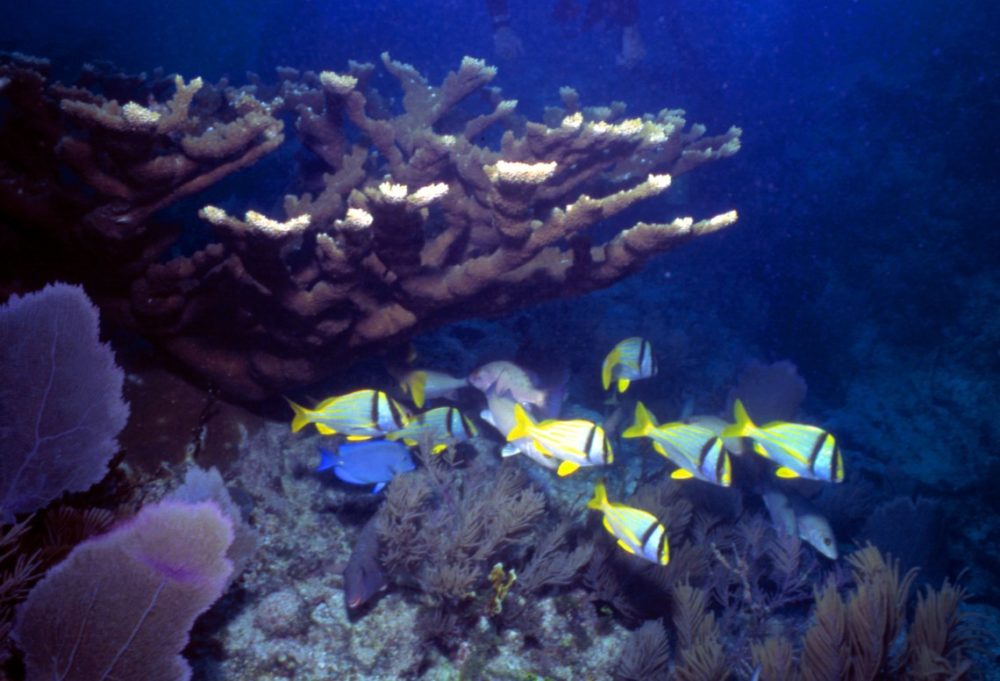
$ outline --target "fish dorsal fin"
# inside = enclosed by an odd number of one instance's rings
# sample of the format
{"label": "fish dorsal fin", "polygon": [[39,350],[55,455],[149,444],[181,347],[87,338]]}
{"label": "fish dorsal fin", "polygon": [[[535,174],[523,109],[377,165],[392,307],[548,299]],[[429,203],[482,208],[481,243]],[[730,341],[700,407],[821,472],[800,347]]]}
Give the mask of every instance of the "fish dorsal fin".
{"label": "fish dorsal fin", "polygon": [[634,555],[635,553],[634,549],[630,546],[623,540],[619,539],[617,543],[624,550],[629,553]]}
{"label": "fish dorsal fin", "polygon": [[685,469],[679,468],[672,472],[670,477],[675,480],[685,480],[690,479],[694,477],[693,473],[690,472]]}
{"label": "fish dorsal fin", "polygon": [[566,460],[561,463],[558,468],[557,471],[558,476],[564,477],[573,473],[580,468],[579,464],[571,461]]}
{"label": "fish dorsal fin", "polygon": [[800,476],[797,472],[787,467],[779,467],[776,471],[776,476],[780,478],[787,479],[799,478]]}
{"label": "fish dorsal fin", "polygon": [[334,435],[337,431],[330,427],[324,424],[320,423],[315,423],[318,432],[323,435]]}

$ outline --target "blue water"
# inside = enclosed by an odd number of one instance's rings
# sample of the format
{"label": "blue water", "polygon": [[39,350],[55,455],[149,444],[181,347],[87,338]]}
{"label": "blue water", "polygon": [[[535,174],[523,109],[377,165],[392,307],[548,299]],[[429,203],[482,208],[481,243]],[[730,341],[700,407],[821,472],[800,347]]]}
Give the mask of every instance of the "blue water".
{"label": "blue water", "polygon": [[[744,130],[739,154],[692,170],[670,193],[634,207],[592,230],[594,240],[606,239],[639,220],[666,221],[682,214],[703,218],[736,208],[738,224],[657,257],[639,274],[584,297],[552,301],[487,319],[470,310],[466,320],[415,337],[422,361],[462,374],[484,361],[505,358],[543,367],[555,353],[569,369],[569,405],[584,414],[607,414],[596,370],[608,349],[625,336],[642,335],[658,350],[658,379],[637,385],[634,394],[672,419],[691,409],[728,416],[730,389],[750,362],[791,361],[809,386],[798,418],[836,433],[855,492],[825,502],[844,549],[863,537],[882,537],[887,548],[909,527],[891,525],[865,535],[864,516],[892,499],[925,498],[937,506],[915,554],[935,557],[926,579],[935,587],[963,571],[975,604],[996,621],[1000,598],[1000,508],[993,488],[1000,470],[1000,242],[998,172],[1000,81],[1000,5],[994,2],[767,0],[642,0],[638,28],[646,54],[632,69],[616,66],[621,26],[565,24],[552,19],[552,3],[510,0],[510,28],[522,42],[522,54],[507,60],[494,53],[492,24],[485,4],[471,0],[343,2],[272,0],[156,3],[40,0],[2,13],[0,48],[51,59],[51,78],[73,83],[83,63],[106,60],[125,73],[172,73],[241,85],[250,71],[273,83],[277,66],[345,72],[350,59],[378,65],[372,84],[398,97],[394,81],[381,68],[380,53],[413,65],[436,84],[467,55],[482,58],[500,70],[491,84],[518,101],[518,113],[538,121],[566,84],[577,89],[585,106],[625,101],[629,115],[680,107],[715,135],[735,124]],[[168,210],[184,232],[171,254],[190,253],[212,240],[194,214],[208,202],[239,215],[250,208],[280,218],[282,195],[301,190],[287,169],[297,150],[290,118],[288,143],[271,157]],[[372,380],[379,362],[362,363],[344,382]],[[984,668],[998,661],[994,652],[979,659]],[[753,665],[733,672],[741,679]]]}

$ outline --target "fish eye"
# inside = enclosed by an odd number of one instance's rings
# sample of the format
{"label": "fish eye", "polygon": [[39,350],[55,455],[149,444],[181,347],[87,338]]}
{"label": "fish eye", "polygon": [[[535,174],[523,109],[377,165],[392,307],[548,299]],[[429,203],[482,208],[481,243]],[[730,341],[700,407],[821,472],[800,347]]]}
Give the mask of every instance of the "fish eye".
{"label": "fish eye", "polygon": [[824,538],[823,541],[824,545],[829,546],[833,543],[832,542],[830,538]]}

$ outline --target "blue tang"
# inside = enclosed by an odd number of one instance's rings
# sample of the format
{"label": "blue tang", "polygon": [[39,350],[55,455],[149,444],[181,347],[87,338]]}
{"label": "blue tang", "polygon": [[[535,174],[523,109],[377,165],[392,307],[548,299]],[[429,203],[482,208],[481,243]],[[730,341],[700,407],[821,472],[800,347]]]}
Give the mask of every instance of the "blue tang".
{"label": "blue tang", "polygon": [[332,469],[335,475],[345,482],[361,485],[374,484],[373,494],[378,493],[396,474],[414,470],[415,466],[408,448],[400,442],[384,440],[370,440],[359,442],[346,442],[341,444],[336,453],[320,447],[321,461],[316,471]]}

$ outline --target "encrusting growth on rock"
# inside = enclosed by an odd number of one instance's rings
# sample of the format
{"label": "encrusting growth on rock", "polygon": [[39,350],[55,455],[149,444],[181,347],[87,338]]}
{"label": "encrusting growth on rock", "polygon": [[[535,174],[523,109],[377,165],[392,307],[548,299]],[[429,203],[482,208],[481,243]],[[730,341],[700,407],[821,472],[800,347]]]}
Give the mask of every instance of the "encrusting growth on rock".
{"label": "encrusting growth on rock", "polygon": [[[486,87],[497,70],[469,57],[434,86],[412,66],[382,55],[381,64],[400,84],[403,110],[391,112],[370,83],[376,66],[351,62],[345,73],[280,70],[280,84],[237,87],[194,80],[131,81],[118,98],[47,80],[48,63],[18,55],[0,56],[1,99],[12,110],[0,134],[3,156],[23,164],[0,172],[0,224],[47,255],[56,272],[70,253],[101,262],[100,275],[72,273],[94,287],[101,306],[234,396],[252,399],[313,382],[340,370],[348,361],[403,342],[414,334],[468,316],[502,313],[538,301],[581,294],[610,284],[639,269],[651,257],[689,239],[733,224],[735,211],[701,220],[683,216],[664,223],[641,223],[594,244],[590,227],[669,189],[671,179],[707,161],[730,156],[739,149],[739,128],[708,138],[702,125],[688,127],[681,111],[671,110],[625,119],[623,105],[581,109],[575,90],[562,89],[564,108],[547,110],[547,124],[522,121],[515,113],[517,103]],[[302,168],[304,193],[284,197],[284,216],[248,211],[242,219],[212,205],[199,212],[215,234],[195,252],[172,250],[179,234],[156,220],[158,212],[272,153],[285,139],[285,119],[314,158]],[[474,94],[483,95],[491,110],[474,116],[464,102]],[[60,169],[69,167],[82,181],[83,188],[60,181]],[[496,125],[506,128],[493,147],[482,141]]]}

